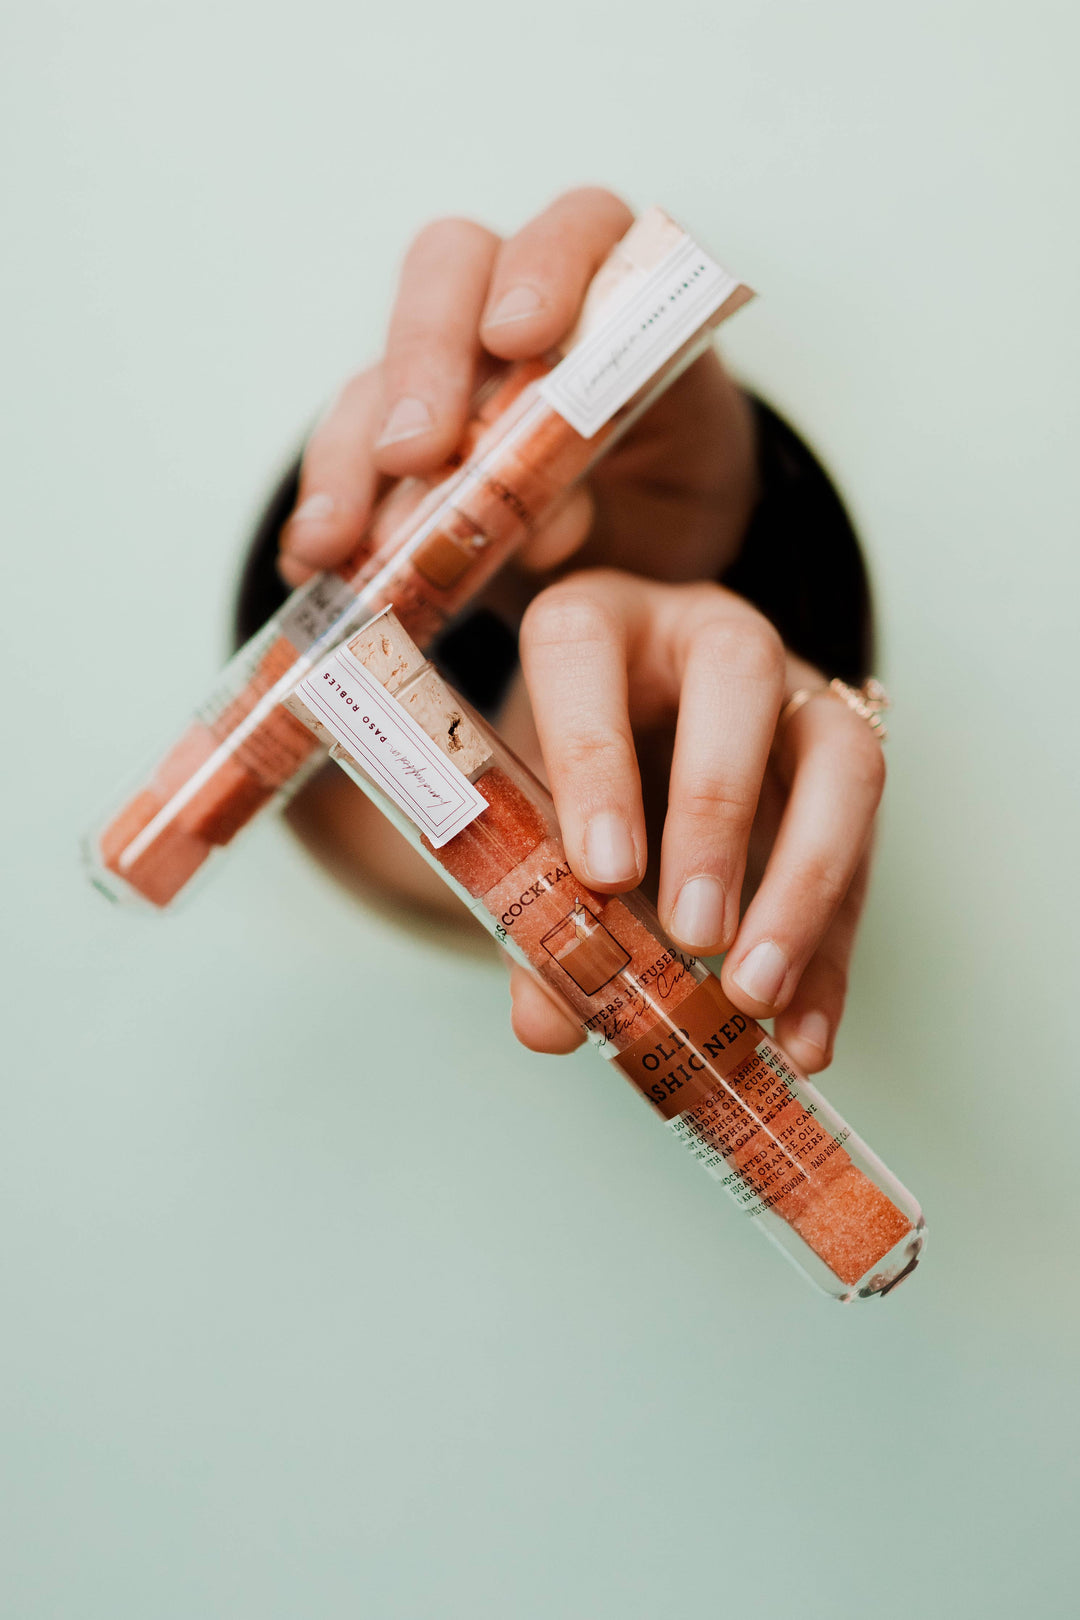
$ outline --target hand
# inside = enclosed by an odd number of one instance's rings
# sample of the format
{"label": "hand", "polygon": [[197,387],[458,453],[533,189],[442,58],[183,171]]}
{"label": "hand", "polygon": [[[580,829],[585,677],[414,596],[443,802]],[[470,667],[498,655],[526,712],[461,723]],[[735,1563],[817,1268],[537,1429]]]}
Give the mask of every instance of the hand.
{"label": "hand", "polygon": [[[777,731],[778,714],[794,689],[826,685],[819,672],[787,653],[770,623],[740,597],[715,584],[661,585],[608,569],[575,574],[538,594],[524,616],[520,654],[539,743],[573,871],[599,890],[616,891],[640,883],[646,868],[646,814],[638,756],[659,741],[671,767],[654,771],[667,785],[659,867],[658,906],[662,922],[677,944],[698,955],[727,951],[721,984],[737,1007],[758,1018],[775,1016],[777,1038],[808,1073],[827,1066],[843,1008],[848,967],[865,889],[872,825],[884,782],[883,748],[865,721],[832,696],[806,703]],[[581,1033],[531,975],[513,968],[514,1029],[526,1045],[542,1051],[566,1051],[581,1043]],[[744,910],[744,881],[762,870],[761,882]]]}
{"label": "hand", "polygon": [[[505,243],[482,225],[456,218],[426,226],[406,254],[382,361],[351,379],[317,427],[303,457],[297,507],[282,532],[280,570],[290,586],[348,557],[362,535],[385,477],[428,476],[440,468],[459,442],[478,377],[490,362],[543,356],[573,328],[590,278],[633,220],[625,204],[605,190],[587,189],[567,193]],[[608,563],[643,575],[674,580],[715,577],[736,554],[756,499],[753,422],[748,402],[711,352],[686,372],[519,555],[530,595],[538,574],[548,573],[576,551],[589,564]]]}
{"label": "hand", "polygon": [[[834,701],[817,701],[795,716],[774,749],[773,732],[782,697],[796,685],[821,684],[821,676],[785,656],[768,622],[730,592],[690,582],[714,578],[736,557],[757,496],[752,416],[747,401],[711,352],[685,373],[525,547],[494,588],[524,615],[523,673],[500,722],[508,741],[551,781],[574,864],[598,889],[627,889],[646,867],[645,810],[632,731],[645,762],[645,799],[666,799],[669,763],[674,771],[659,872],[661,916],[683,946],[698,951],[732,948],[723,972],[734,1002],[759,1017],[783,1010],[777,1031],[811,1072],[829,1061],[865,874],[865,854],[881,768],[880,747],[863,723]],[[385,478],[435,473],[458,443],[476,380],[490,362],[543,355],[573,327],[586,284],[632,217],[609,192],[590,189],[567,193],[505,243],[477,223],[448,218],[422,230],[406,256],[382,362],[352,379],[312,435],[303,459],[297,507],[282,532],[280,567],[290,585],[344,559],[358,543]],[[295,803],[290,816],[304,840],[348,882],[450,912],[458,904],[340,773],[324,773]],[[569,1051],[582,1037],[533,979],[513,970],[514,1028],[525,1044],[542,1051]],[[756,942],[783,952],[789,965],[778,986],[740,985],[736,976]],[[755,845],[767,847],[780,830],[762,888],[737,932],[743,868]],[[608,876],[601,876],[603,830],[586,831],[605,806],[628,811],[619,873],[619,835],[607,824]],[[570,561],[598,570],[548,584]],[[677,910],[685,881],[704,878]],[[847,779],[863,773],[864,787],[849,795]],[[588,633],[567,635],[577,617]]]}

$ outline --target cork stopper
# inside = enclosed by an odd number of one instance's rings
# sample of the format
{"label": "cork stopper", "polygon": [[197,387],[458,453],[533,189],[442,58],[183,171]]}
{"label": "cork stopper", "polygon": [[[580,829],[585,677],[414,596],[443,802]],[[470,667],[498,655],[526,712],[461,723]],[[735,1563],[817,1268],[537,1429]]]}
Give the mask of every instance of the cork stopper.
{"label": "cork stopper", "polygon": [[424,667],[426,658],[405,630],[392,610],[387,609],[367,625],[347,643],[348,650],[389,693],[393,694],[407,681]]}
{"label": "cork stopper", "polygon": [[[455,694],[420,651],[392,610],[386,609],[347,643],[347,650],[391,695],[395,695],[400,706],[451,762],[467,777],[471,777],[490,763],[490,745],[472,721],[465,714]],[[314,729],[323,729],[294,693],[286,701],[289,708]]]}
{"label": "cork stopper", "polygon": [[490,745],[462,710],[454,694],[434,669],[429,667],[402,692],[398,699],[400,706],[458,769],[468,778],[489,764],[491,756]]}
{"label": "cork stopper", "polygon": [[[396,699],[397,705],[465,778],[472,779],[491,767],[492,747],[482,730],[466,715],[456,695],[424,657],[392,611],[387,609],[348,642],[344,650]],[[364,771],[364,765],[350,746],[351,733],[346,725],[344,736],[330,728],[305,700],[305,689],[320,675],[317,670],[282,700],[284,707],[323,742],[333,758]],[[355,680],[350,684],[348,666],[339,664],[335,672],[335,687],[352,709],[359,711]]]}
{"label": "cork stopper", "polygon": [[[385,610],[347,643],[347,650],[392,694],[426,665],[426,659],[390,610]],[[352,760],[352,756],[305,701],[302,684],[282,698],[282,705],[318,738],[334,757]]]}

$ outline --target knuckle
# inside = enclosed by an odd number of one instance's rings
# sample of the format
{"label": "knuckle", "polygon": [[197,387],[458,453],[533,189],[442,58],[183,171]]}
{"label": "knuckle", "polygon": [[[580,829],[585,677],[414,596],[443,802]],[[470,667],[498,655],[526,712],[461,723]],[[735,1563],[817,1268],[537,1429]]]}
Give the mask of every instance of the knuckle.
{"label": "knuckle", "polygon": [[616,776],[628,766],[628,749],[626,739],[614,731],[604,731],[594,728],[569,730],[561,737],[558,746],[558,763],[562,770],[573,775],[588,774],[594,784],[598,779]]}
{"label": "knuckle", "polygon": [[850,882],[850,872],[846,863],[823,851],[805,856],[794,875],[792,889],[801,896],[803,906],[812,905],[815,912],[831,916],[841,904]]}
{"label": "knuckle", "polygon": [[445,215],[426,223],[415,236],[408,252],[408,261],[450,254],[466,253],[477,248],[486,249],[493,236],[484,226],[463,216]]}
{"label": "knuckle", "polygon": [[533,599],[526,611],[521,628],[522,641],[530,648],[548,645],[570,646],[591,642],[610,642],[618,635],[618,622],[613,611],[596,596],[580,587],[557,586],[549,588]]}
{"label": "knuckle", "polygon": [[471,380],[470,364],[457,350],[448,335],[435,326],[425,327],[411,320],[395,326],[384,360],[385,392],[389,399],[405,394],[416,394],[441,409],[460,409],[469,391]]}
{"label": "knuckle", "polygon": [[721,664],[726,671],[749,679],[776,683],[783,679],[785,668],[785,653],[783,643],[776,629],[761,615],[750,613],[723,617],[701,627],[694,636],[695,647]]}
{"label": "knuckle", "polygon": [[698,777],[691,783],[678,788],[677,807],[680,815],[696,823],[729,829],[741,829],[749,826],[753,817],[755,805],[753,799],[731,783],[718,778]]}
{"label": "knuckle", "polygon": [[416,375],[429,378],[443,373],[450,369],[465,371],[460,365],[452,368],[449,363],[453,354],[452,345],[447,335],[435,324],[426,324],[412,317],[396,320],[387,351],[385,365],[388,387],[392,390],[402,377]]}

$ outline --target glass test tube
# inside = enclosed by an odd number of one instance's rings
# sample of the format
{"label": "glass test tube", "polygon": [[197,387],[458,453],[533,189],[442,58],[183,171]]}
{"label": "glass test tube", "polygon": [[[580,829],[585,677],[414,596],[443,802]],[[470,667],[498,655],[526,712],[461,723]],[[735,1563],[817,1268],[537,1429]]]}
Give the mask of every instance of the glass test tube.
{"label": "glass test tube", "polygon": [[[86,862],[94,883],[111,898],[165,909],[185,890],[190,880],[266,808],[283,803],[324,759],[307,731],[281,707],[280,700],[323,655],[387,605],[392,605],[417,642],[424,647],[473,599],[525,538],[634,421],[711,342],[712,329],[752,295],[729,277],[731,290],[722,303],[707,310],[676,350],[648,364],[649,319],[639,322],[643,363],[634,392],[588,433],[579,432],[543,393],[554,362],[520,362],[479,397],[465,436],[460,461],[415,504],[399,484],[383,500],[359,549],[347,562],[294,591],[284,606],[230,662],[186,730],[84,843]],[[638,219],[595,276],[564,365],[618,326],[627,298],[664,276],[690,238],[655,208]],[[627,346],[620,335],[615,359],[622,366]]]}
{"label": "glass test tube", "polygon": [[[332,755],[512,956],[540,978],[577,1020],[600,1053],[617,1065],[729,1195],[818,1287],[842,1302],[884,1296],[915,1268],[926,1236],[922,1213],[914,1198],[857,1136],[758,1023],[735,1008],[710,970],[670,942],[649,902],[638,891],[613,896],[594,892],[576,878],[566,859],[550,795],[491,729],[437,674],[391,613],[384,613],[299,686],[286,701],[291,713],[331,748]],[[415,808],[416,787],[447,804],[454,793],[431,766],[418,767],[414,745],[385,732],[387,709],[374,710],[374,682],[479,795],[480,813],[441,845],[422,830],[426,812]]]}

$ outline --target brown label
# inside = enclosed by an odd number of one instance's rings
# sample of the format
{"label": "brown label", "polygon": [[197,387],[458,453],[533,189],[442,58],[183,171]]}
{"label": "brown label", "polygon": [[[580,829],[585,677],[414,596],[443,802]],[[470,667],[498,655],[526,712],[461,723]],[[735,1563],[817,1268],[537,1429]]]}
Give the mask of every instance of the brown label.
{"label": "brown label", "polygon": [[716,1089],[716,1075],[726,1076],[755,1049],[765,1035],[758,1023],[735,1009],[723,993],[717,980],[711,976],[677,1006],[670,1019],[663,1018],[644,1036],[613,1059],[666,1120],[696,1106]]}

